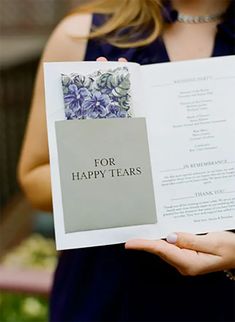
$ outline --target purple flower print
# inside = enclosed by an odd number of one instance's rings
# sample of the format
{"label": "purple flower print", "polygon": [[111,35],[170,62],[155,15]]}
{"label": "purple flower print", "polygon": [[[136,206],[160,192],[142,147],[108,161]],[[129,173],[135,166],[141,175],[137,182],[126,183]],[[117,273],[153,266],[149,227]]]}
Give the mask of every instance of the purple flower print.
{"label": "purple flower print", "polygon": [[109,96],[105,94],[101,94],[100,92],[94,92],[93,96],[90,98],[88,98],[83,102],[82,107],[83,112],[85,117],[88,118],[104,118],[109,112],[109,107],[111,103]]}
{"label": "purple flower print", "polygon": [[110,105],[109,110],[109,114],[107,114],[107,117],[110,118],[124,118],[128,116],[128,114],[126,110],[120,108],[119,104],[116,102],[114,102]]}
{"label": "purple flower print", "polygon": [[117,118],[132,117],[131,100],[131,90],[130,75],[127,67],[119,67],[115,69],[103,71],[99,70],[91,74],[86,76],[73,73],[69,75],[61,74],[65,106],[65,115],[68,120],[76,119],[107,118]]}
{"label": "purple flower print", "polygon": [[84,88],[82,88],[78,89],[76,85],[72,84],[68,86],[68,93],[64,96],[66,117],[68,119],[80,118],[82,116],[82,112],[81,108],[83,103],[86,99],[91,97],[91,95],[88,89]]}

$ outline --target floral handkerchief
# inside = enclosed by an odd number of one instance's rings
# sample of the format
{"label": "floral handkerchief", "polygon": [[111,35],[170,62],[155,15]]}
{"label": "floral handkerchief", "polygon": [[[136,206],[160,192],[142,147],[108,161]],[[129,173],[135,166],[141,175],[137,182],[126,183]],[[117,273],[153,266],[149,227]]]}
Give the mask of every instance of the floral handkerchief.
{"label": "floral handkerchief", "polygon": [[133,117],[131,105],[131,92],[130,75],[127,67],[119,67],[115,69],[103,71],[100,70],[90,75],[84,76],[77,73],[70,74],[68,75],[62,74],[62,83],[65,107],[66,120],[81,119],[117,118]]}

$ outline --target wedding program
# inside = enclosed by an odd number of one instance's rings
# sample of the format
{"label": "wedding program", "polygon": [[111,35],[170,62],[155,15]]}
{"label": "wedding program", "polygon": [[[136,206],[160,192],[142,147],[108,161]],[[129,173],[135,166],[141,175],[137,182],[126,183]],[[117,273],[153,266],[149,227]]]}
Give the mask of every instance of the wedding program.
{"label": "wedding program", "polygon": [[57,249],[78,248],[121,243],[133,238],[157,239],[166,237],[169,233],[180,231],[195,233],[202,233],[235,229],[235,55],[215,58],[147,65],[141,66],[135,63],[105,62],[66,62],[44,63],[46,106],[51,173],[54,218]]}

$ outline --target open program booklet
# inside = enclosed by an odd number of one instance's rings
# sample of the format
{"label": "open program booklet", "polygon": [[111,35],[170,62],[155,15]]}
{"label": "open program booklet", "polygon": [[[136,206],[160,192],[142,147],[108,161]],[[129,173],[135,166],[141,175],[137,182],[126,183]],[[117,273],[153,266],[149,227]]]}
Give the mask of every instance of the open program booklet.
{"label": "open program booklet", "polygon": [[47,123],[50,155],[54,218],[57,249],[67,249],[121,243],[133,238],[157,239],[166,237],[169,233],[180,231],[199,233],[235,229],[235,56],[228,56],[190,61],[147,65],[143,66],[133,63],[105,62],[60,62],[44,64]]}

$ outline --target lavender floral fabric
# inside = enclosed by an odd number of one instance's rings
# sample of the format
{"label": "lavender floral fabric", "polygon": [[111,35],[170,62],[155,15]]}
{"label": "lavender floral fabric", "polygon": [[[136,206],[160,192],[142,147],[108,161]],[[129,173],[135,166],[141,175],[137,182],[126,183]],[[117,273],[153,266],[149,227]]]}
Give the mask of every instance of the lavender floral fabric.
{"label": "lavender floral fabric", "polygon": [[130,75],[127,67],[119,67],[113,70],[101,71],[100,70],[91,75],[85,76],[75,73],[68,75],[62,74],[62,83],[64,98],[66,119],[70,120],[75,119],[112,118],[117,118],[132,117],[131,100],[130,87],[131,89],[130,79]]}

